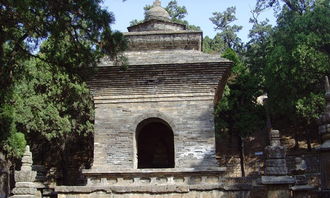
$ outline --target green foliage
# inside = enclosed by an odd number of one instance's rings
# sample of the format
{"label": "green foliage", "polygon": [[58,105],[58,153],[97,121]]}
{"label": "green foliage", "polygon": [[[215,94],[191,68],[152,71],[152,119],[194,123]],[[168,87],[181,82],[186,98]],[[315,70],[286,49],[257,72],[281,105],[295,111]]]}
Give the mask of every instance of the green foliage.
{"label": "green foliage", "polygon": [[86,135],[92,132],[93,109],[88,89],[82,79],[91,74],[91,69],[104,54],[114,58],[126,48],[126,41],[121,33],[111,31],[110,25],[114,20],[113,15],[99,6],[100,0],[70,1],[22,0],[18,1],[11,0],[2,2],[0,9],[0,82],[1,86],[0,95],[0,138],[1,151],[5,150],[10,157],[18,157],[25,138],[29,144],[54,146],[58,152],[63,152],[66,144],[73,138]]}
{"label": "green foliage", "polygon": [[[102,50],[108,54],[112,54],[111,48],[103,48],[106,46],[101,46],[102,39],[111,37],[110,23],[114,22],[112,14],[101,8],[99,4],[100,0],[95,0],[58,2],[42,0],[22,0],[20,1],[8,1],[2,2],[0,9],[2,14],[0,16],[1,26],[0,35],[1,33],[0,44],[0,65],[2,65],[0,72],[6,75],[11,71],[15,65],[20,59],[35,55],[34,51],[37,49],[44,40],[50,39],[54,41],[55,45],[53,49],[49,49],[49,53],[55,53],[64,46],[56,44],[63,40],[69,41],[72,45],[61,54],[66,57],[70,57],[77,54],[83,64],[88,65],[96,62],[95,54]],[[2,78],[4,85],[7,85],[9,79]],[[46,60],[54,64],[59,64],[51,60]]]}
{"label": "green foliage", "polygon": [[69,75],[64,68],[55,67],[37,59],[32,59],[23,63],[14,72],[16,78],[11,100],[11,123],[12,129],[10,133],[13,134],[9,138],[4,147],[9,155],[14,154],[13,157],[17,157],[16,153],[20,152],[20,144],[12,144],[19,136],[15,135],[19,131],[23,132],[31,144],[36,143],[35,140],[38,140],[38,144],[51,144],[51,146],[60,148],[71,138],[78,135],[86,135],[93,131],[93,108],[92,101],[89,95],[89,91],[85,83],[81,82],[80,78],[74,75]]}
{"label": "green foliage", "polygon": [[241,51],[242,45],[241,39],[237,36],[237,32],[239,32],[242,28],[242,26],[234,25],[229,25],[237,19],[235,15],[236,11],[236,7],[229,7],[223,12],[215,12],[213,13],[213,17],[210,18],[210,20],[215,26],[214,30],[218,30],[222,32],[218,33],[217,34],[213,40],[213,43],[219,47],[217,52],[224,52],[227,48],[231,48],[235,50],[237,52]]}
{"label": "green foliage", "polygon": [[308,124],[318,119],[320,115],[320,112],[324,111],[322,107],[325,105],[324,96],[323,94],[319,94],[317,95],[313,93],[310,93],[310,94],[297,100],[296,105],[297,114],[305,120]]}
{"label": "green foliage", "polygon": [[185,6],[179,6],[176,0],[171,0],[168,4],[165,9],[166,9],[170,16],[173,21],[175,21],[179,22],[183,20],[183,19],[188,13]]}
{"label": "green foliage", "polygon": [[180,23],[186,25],[188,30],[192,30],[201,31],[200,27],[198,26],[192,25],[186,20],[184,20],[184,19],[188,13],[185,6],[179,6],[176,0],[171,0],[165,8],[165,9],[169,14],[173,22]]}
{"label": "green foliage", "polygon": [[[303,14],[306,10],[311,9],[315,1],[316,0],[257,0],[257,3],[256,8],[262,10],[272,7],[276,13],[279,13],[281,11],[281,7],[284,3],[284,6],[288,9],[292,11],[299,12],[297,13]],[[320,0],[319,2],[320,2],[324,0]]]}
{"label": "green foliage", "polygon": [[227,48],[226,44],[224,42],[218,33],[213,39],[207,36],[203,39],[203,50],[205,53],[216,54],[222,54]]}
{"label": "green foliage", "polygon": [[25,136],[23,133],[19,132],[15,132],[15,133],[10,134],[9,139],[8,137],[6,144],[5,142],[5,146],[4,150],[6,150],[9,154],[9,156],[16,158],[22,157],[23,153],[24,154],[26,143]]}
{"label": "green foliage", "polygon": [[229,79],[227,86],[225,88],[224,94],[221,101],[217,106],[215,111],[216,119],[216,126],[220,133],[228,132],[231,133],[235,133],[242,137],[245,137],[252,134],[257,130],[261,128],[264,122],[263,119],[263,108],[255,102],[257,98],[262,92],[258,89],[257,84],[256,78],[249,72],[249,70],[237,54],[232,49],[228,48],[223,54],[223,57],[233,61],[234,65],[232,69],[232,74]]}
{"label": "green foliage", "polygon": [[[229,49],[234,45],[227,42],[235,33],[236,28],[231,28],[230,23],[235,20],[235,8],[228,8],[224,13],[214,13],[211,21],[216,25],[215,29],[223,31],[223,33],[218,33],[214,39],[205,36],[203,46],[204,52],[211,53],[219,52],[234,62],[233,71],[225,88],[223,97],[220,103],[215,109],[217,129],[223,133],[235,133],[242,137],[250,134],[264,125],[263,108],[255,102],[258,96],[267,93],[269,98],[268,102],[274,126],[281,130],[290,129],[297,134],[293,136],[297,137],[298,132],[306,134],[315,129],[317,119],[323,110],[324,104],[324,93],[323,82],[324,76],[330,74],[330,17],[330,0],[305,0],[301,1],[293,0],[258,0],[257,6],[252,12],[251,22],[253,26],[249,34],[250,41],[246,44],[244,50],[238,50],[241,48],[233,48],[239,56]],[[268,20],[262,21],[258,20],[260,12],[269,7],[275,8],[278,26],[273,27],[268,24]],[[228,35],[224,30],[232,31]]]}
{"label": "green foliage", "polygon": [[93,108],[86,84],[80,81],[77,77],[69,75],[61,69],[37,60],[32,60],[25,63],[25,67],[20,71],[23,75],[18,79],[14,90],[15,104],[14,102],[16,116],[15,117],[16,124],[23,132],[37,134],[49,140],[56,138],[60,139],[64,138],[71,133],[88,133],[92,131]]}
{"label": "green foliage", "polygon": [[330,15],[330,4],[325,1],[315,1],[312,7],[308,6],[302,11],[301,9],[297,10],[284,8],[278,18],[278,25],[271,36],[271,40],[270,44],[271,48],[266,59],[267,63],[264,71],[265,79],[265,87],[270,97],[269,101],[273,112],[277,118],[281,117],[287,121],[287,124],[301,123],[304,120],[306,125],[319,116],[324,103],[321,100],[323,92],[323,79],[325,75],[330,74],[330,57],[327,49],[330,42],[330,20],[328,16]]}
{"label": "green foliage", "polygon": [[14,111],[14,107],[7,103],[3,105],[2,106],[2,110],[0,113],[1,120],[0,126],[1,130],[0,137],[1,142],[0,143],[2,146],[2,151],[6,151],[7,152],[9,157],[14,158],[18,158],[22,156],[26,144],[26,140],[25,139],[24,134],[18,132],[15,124],[12,120],[15,116]]}
{"label": "green foliage", "polygon": [[269,53],[271,49],[270,45],[270,36],[273,30],[272,26],[268,24],[268,20],[260,21],[259,17],[261,10],[256,9],[251,12],[252,13],[252,17],[249,22],[253,24],[252,28],[249,33],[250,40],[245,44],[245,50],[243,54],[245,58],[245,62],[250,71],[258,80],[258,84],[255,85],[264,90],[264,69],[267,62],[266,58]]}

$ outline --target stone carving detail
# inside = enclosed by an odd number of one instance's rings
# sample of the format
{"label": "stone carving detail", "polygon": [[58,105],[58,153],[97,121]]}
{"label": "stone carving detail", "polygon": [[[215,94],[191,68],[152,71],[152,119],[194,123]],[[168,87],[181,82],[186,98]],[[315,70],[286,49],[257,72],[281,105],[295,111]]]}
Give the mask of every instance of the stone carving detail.
{"label": "stone carving detail", "polygon": [[33,162],[32,158],[32,154],[30,151],[30,147],[26,145],[24,156],[23,154],[22,162],[22,166],[20,171],[15,171],[15,187],[12,192],[13,194],[12,198],[32,198],[36,196],[37,190],[34,181],[36,177],[37,173],[36,171],[32,171],[32,166]]}
{"label": "stone carving detail", "polygon": [[280,134],[278,130],[271,130],[270,135],[270,145],[265,148],[266,159],[265,164],[265,175],[268,176],[274,176],[287,175],[288,171],[287,169],[285,157],[286,155],[286,151],[285,147],[282,146],[280,142]]}

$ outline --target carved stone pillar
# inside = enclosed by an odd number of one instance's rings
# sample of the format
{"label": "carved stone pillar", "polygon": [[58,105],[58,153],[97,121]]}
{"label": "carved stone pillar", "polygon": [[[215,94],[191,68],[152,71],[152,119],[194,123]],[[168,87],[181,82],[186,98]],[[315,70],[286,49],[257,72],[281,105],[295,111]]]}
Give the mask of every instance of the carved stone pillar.
{"label": "carved stone pillar", "polygon": [[20,171],[15,171],[15,187],[12,192],[13,194],[12,198],[35,198],[37,195],[37,190],[35,185],[34,182],[37,173],[34,171],[32,171],[32,163],[33,165],[32,156],[29,146],[26,146],[24,156],[23,154],[22,162],[22,166]]}

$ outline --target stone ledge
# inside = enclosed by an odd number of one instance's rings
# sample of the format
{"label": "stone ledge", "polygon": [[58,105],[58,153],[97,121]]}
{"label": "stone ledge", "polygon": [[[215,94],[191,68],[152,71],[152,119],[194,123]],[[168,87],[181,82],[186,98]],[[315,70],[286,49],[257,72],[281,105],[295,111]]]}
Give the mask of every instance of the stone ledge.
{"label": "stone ledge", "polygon": [[62,194],[69,193],[91,193],[99,191],[101,191],[109,193],[140,193],[173,193],[175,192],[180,193],[184,193],[189,192],[189,187],[185,185],[178,185],[156,186],[157,185],[149,186],[144,186],[140,185],[142,186],[97,186],[93,187],[85,186],[61,186],[55,187],[55,191]]}
{"label": "stone ledge", "polygon": [[182,98],[201,97],[205,97],[214,96],[214,93],[189,93],[185,94],[165,94],[147,95],[140,95],[114,96],[93,96],[94,100],[107,100],[111,99],[112,100],[131,99],[144,99],[163,98]]}
{"label": "stone ledge", "polygon": [[279,184],[277,185],[284,184],[282,185],[287,184],[293,184],[295,183],[295,179],[291,176],[262,176],[261,179],[261,183],[267,185],[274,185]]}
{"label": "stone ledge", "polygon": [[190,191],[209,191],[213,190],[230,191],[248,191],[252,189],[252,185],[245,184],[227,185],[222,183],[217,184],[209,185],[206,184],[200,185],[173,185],[159,186],[155,185],[149,186],[151,185],[129,186],[59,186],[55,187],[55,191],[60,194],[83,193],[91,193],[101,191],[108,193],[186,193]]}
{"label": "stone ledge", "polygon": [[290,189],[294,191],[308,191],[315,190],[316,188],[316,187],[309,185],[294,185],[296,186],[292,186]]}
{"label": "stone ledge", "polygon": [[56,186],[55,188],[55,192],[60,193],[90,193],[94,192],[101,191],[109,193],[112,192],[111,188],[108,186]]}
{"label": "stone ledge", "polygon": [[121,186],[111,187],[112,191],[112,192],[119,193],[184,193],[189,192],[189,188],[188,186],[180,185],[181,186],[175,185],[169,185],[165,186],[125,186]]}
{"label": "stone ledge", "polygon": [[[228,60],[217,55],[213,55],[204,53],[200,51],[194,50],[190,50],[175,49],[171,50],[164,50],[142,51],[134,51],[124,52],[124,56],[128,59],[128,66],[138,66],[161,65],[181,65],[187,64],[191,65],[202,64],[215,64],[221,67],[231,67],[232,62]],[[97,67],[117,67],[112,60],[108,57],[103,57]]]}
{"label": "stone ledge", "polygon": [[108,104],[127,103],[137,103],[156,102],[169,102],[188,101],[213,101],[213,97],[207,96],[203,96],[205,97],[196,97],[178,98],[156,98],[158,97],[152,98],[148,98],[130,99],[98,99],[93,102],[96,104]]}
{"label": "stone ledge", "polygon": [[202,31],[186,30],[175,30],[173,31],[151,31],[135,32],[124,32],[123,35],[126,36],[137,36],[154,35],[165,35],[170,34],[168,35],[177,34],[197,34],[201,35],[203,33]]}
{"label": "stone ledge", "polygon": [[99,167],[90,169],[86,169],[82,170],[82,173],[87,175],[91,174],[95,175],[102,174],[156,174],[160,173],[167,174],[173,174],[196,173],[207,173],[222,172],[226,171],[226,167],[203,168],[183,168],[163,169],[128,169],[112,170],[105,166],[106,167]]}

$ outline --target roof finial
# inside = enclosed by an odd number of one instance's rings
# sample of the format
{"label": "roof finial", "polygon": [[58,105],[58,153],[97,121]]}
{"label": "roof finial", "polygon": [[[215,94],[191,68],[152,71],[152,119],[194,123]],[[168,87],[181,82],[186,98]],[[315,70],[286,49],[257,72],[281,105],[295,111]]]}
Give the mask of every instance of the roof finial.
{"label": "roof finial", "polygon": [[170,16],[168,12],[163,8],[161,6],[161,1],[159,0],[155,0],[152,7],[147,11],[145,17],[145,21],[153,19],[164,21],[170,21]]}
{"label": "roof finial", "polygon": [[153,4],[153,7],[159,6],[160,8],[161,4],[161,1],[159,0],[155,0]]}

